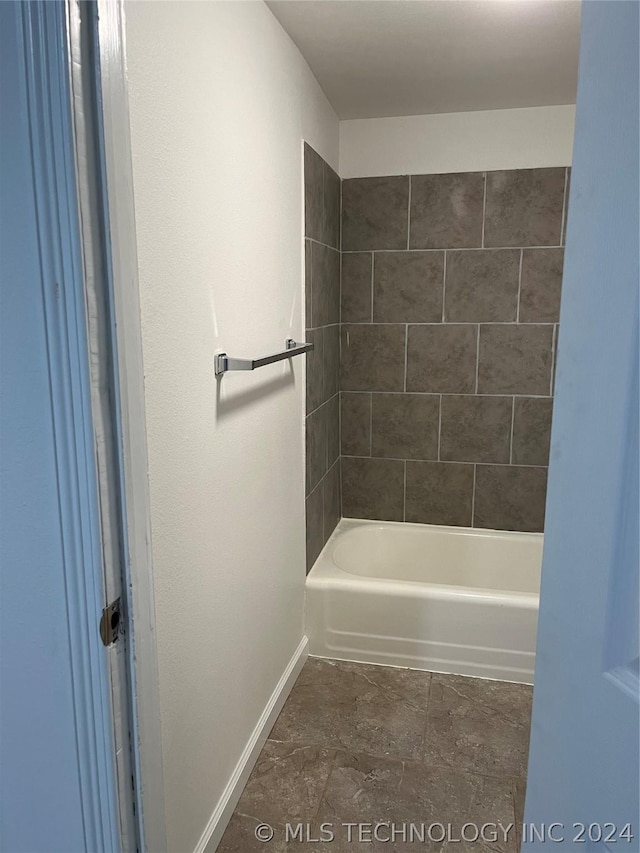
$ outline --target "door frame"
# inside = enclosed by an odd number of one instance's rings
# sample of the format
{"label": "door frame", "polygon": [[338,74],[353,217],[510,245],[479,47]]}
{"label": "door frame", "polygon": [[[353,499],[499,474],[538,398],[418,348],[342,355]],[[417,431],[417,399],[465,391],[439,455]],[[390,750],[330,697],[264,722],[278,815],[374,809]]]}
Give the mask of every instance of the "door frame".
{"label": "door frame", "polygon": [[[151,535],[151,523],[142,347],[133,182],[131,157],[123,0],[98,0],[94,3],[84,3],[80,0],[66,0],[66,4],[84,6],[83,14],[94,15],[94,80],[101,144],[102,189],[105,203],[107,276],[113,315],[110,332],[115,364],[115,403],[121,474],[122,531],[124,551],[123,570],[127,620],[131,715],[131,747],[138,836],[141,849],[147,853],[166,853],[167,848],[165,819],[159,693]],[[70,28],[70,38],[81,38],[79,31]]]}

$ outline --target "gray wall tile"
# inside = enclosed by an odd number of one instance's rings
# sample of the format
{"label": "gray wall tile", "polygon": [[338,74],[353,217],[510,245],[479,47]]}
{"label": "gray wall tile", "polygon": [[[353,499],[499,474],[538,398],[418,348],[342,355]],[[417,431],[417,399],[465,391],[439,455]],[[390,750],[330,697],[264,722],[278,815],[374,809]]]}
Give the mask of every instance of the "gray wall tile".
{"label": "gray wall tile", "polygon": [[372,456],[402,459],[420,459],[424,460],[437,459],[440,399],[438,395],[400,394],[390,394],[374,393],[372,397]]}
{"label": "gray wall tile", "polygon": [[442,317],[443,284],[444,272],[444,252],[406,252],[376,252],[374,256],[374,272],[373,319],[377,322],[440,322]]}
{"label": "gray wall tile", "polygon": [[483,187],[483,173],[450,174],[411,176],[410,248],[451,248],[478,247],[482,245]]}
{"label": "gray wall tile", "polygon": [[322,158],[305,142],[304,149],[304,173],[305,195],[305,236],[321,241],[322,237],[324,164]]}
{"label": "gray wall tile", "polygon": [[306,410],[308,414],[319,407],[324,400],[324,361],[323,332],[323,329],[307,330],[306,341],[314,344],[314,349],[306,354]]}
{"label": "gray wall tile", "polygon": [[306,477],[307,495],[311,492],[324,476],[327,470],[327,432],[328,428],[327,419],[327,404],[324,405],[306,417]]}
{"label": "gray wall tile", "polygon": [[487,172],[484,245],[488,247],[499,246],[556,246],[560,244],[561,237],[565,174],[565,168],[551,168]]}
{"label": "gray wall tile", "polygon": [[341,502],[340,497],[340,461],[338,460],[329,470],[323,482],[324,488],[324,542],[326,542],[333,532],[340,519],[340,506]]}
{"label": "gray wall tile", "polygon": [[441,324],[443,325],[410,325],[408,329],[407,372],[407,381],[406,390],[439,393],[471,393],[475,392],[477,345],[477,326],[468,325]]}
{"label": "gray wall tile", "polygon": [[323,385],[324,390],[323,399],[329,399],[339,392],[340,380],[340,328],[338,324],[330,326],[323,327],[323,372],[324,374]]}
{"label": "gray wall tile", "polygon": [[474,513],[474,526],[496,529],[538,532],[543,531],[546,493],[547,473],[546,469],[533,467],[478,465],[476,471],[476,483]]}
{"label": "gray wall tile", "polygon": [[312,319],[313,327],[317,327],[340,322],[340,252],[317,243],[312,243]]}
{"label": "gray wall tile", "polygon": [[324,197],[322,221],[322,233],[321,242],[340,250],[341,189],[339,177],[327,163],[323,162]]}
{"label": "gray wall tile", "polygon": [[342,311],[341,318],[342,322],[370,322],[372,318],[372,252],[364,253],[342,253]]}
{"label": "gray wall tile", "polygon": [[[400,520],[406,512],[406,521],[526,529],[542,525],[551,411],[553,355],[561,279],[566,170],[561,168],[411,177],[397,176],[345,181],[342,186],[342,238],[340,419],[345,515]],[[324,362],[335,354],[335,333],[325,330]],[[336,419],[327,409],[327,448]],[[324,373],[325,398],[335,389]],[[321,320],[330,314],[319,293]],[[478,504],[475,519],[471,519],[474,491]],[[406,466],[406,493],[400,481],[404,470]],[[323,493],[330,493],[324,474]]]}
{"label": "gray wall tile", "polygon": [[324,545],[323,512],[323,485],[319,484],[316,488],[306,499],[305,505],[306,511],[306,560],[307,574],[312,567]]}
{"label": "gray wall tile", "polygon": [[405,341],[405,325],[358,325],[342,324],[341,353],[342,369],[341,386],[343,390],[357,390],[402,391],[404,383]]}
{"label": "gray wall tile", "polygon": [[490,249],[484,250],[447,252],[445,291],[445,322],[504,322],[515,321],[517,315],[520,256],[520,249]]}
{"label": "gray wall tile", "polygon": [[335,522],[339,509],[339,494],[340,413],[339,408],[340,350],[339,326],[340,320],[340,181],[337,174],[305,143],[304,155],[305,179],[305,284],[306,339],[314,343],[314,350],[306,355],[306,410],[308,414],[305,423],[307,518],[307,568],[311,567],[326,539],[325,534]]}
{"label": "gray wall tile", "polygon": [[523,397],[514,399],[514,410],[512,462],[516,464],[548,466],[549,454],[551,423],[553,402],[551,398],[529,398]]}
{"label": "gray wall tile", "polygon": [[440,443],[440,459],[445,460],[463,462],[483,462],[506,463],[510,462],[510,449],[512,410],[512,397],[444,395],[442,399],[442,413]]}
{"label": "gray wall tile", "polygon": [[480,331],[478,378],[478,394],[489,394],[549,395],[550,391],[553,337],[553,327],[549,325],[481,325]]}
{"label": "gray wall tile", "polygon": [[331,467],[340,456],[340,399],[338,393],[325,404],[327,425],[327,467]]}
{"label": "gray wall tile", "polygon": [[370,432],[371,422],[371,393],[353,393],[342,391],[341,396],[341,451],[343,455],[362,456],[370,456],[371,440]]}
{"label": "gray wall tile", "polygon": [[344,180],[342,186],[342,251],[348,251],[395,249],[407,249],[409,182],[408,176],[376,178],[359,178]]}
{"label": "gray wall tile", "polygon": [[311,328],[313,324],[312,321],[312,263],[311,259],[312,251],[312,243],[310,239],[305,239],[304,243],[305,245],[305,322],[306,328]]}
{"label": "gray wall tile", "polygon": [[521,323],[557,323],[559,318],[564,252],[563,248],[540,248],[523,250],[519,319]]}
{"label": "gray wall tile", "polygon": [[474,473],[474,466],[469,464],[436,462],[418,462],[408,461],[406,473],[406,522],[466,526],[471,526]]}
{"label": "gray wall tile", "polygon": [[342,469],[342,492],[343,516],[348,517],[398,521],[403,521],[404,493],[404,462],[395,460],[343,457],[341,461]]}

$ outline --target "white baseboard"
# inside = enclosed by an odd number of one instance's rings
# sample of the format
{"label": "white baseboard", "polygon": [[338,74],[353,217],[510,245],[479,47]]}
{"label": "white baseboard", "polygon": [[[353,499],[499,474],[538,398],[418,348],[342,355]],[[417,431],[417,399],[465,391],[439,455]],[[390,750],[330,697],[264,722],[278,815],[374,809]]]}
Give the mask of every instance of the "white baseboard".
{"label": "white baseboard", "polygon": [[308,638],[304,636],[284,671],[256,725],[245,747],[230,779],[221,796],[193,853],[214,853],[220,841],[260,752],[308,655]]}

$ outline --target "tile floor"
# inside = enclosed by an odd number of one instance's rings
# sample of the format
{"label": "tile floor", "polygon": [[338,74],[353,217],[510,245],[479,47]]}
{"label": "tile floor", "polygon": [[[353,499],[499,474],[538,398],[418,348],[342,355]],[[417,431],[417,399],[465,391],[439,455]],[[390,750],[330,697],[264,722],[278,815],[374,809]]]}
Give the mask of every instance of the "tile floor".
{"label": "tile floor", "polygon": [[[458,853],[516,853],[519,847],[518,826],[522,820],[532,690],[529,686],[386,667],[310,658],[305,664],[257,762],[218,849],[218,853],[287,853],[304,850],[344,853],[361,849],[369,851],[446,851]],[[440,840],[443,831],[458,839],[463,823],[514,825],[505,842],[502,832],[497,842]],[[381,824],[387,822],[396,831],[396,839],[389,840],[391,827],[380,827],[377,840],[366,840],[371,829],[350,828],[342,824]],[[258,842],[254,833],[259,823],[271,824],[275,833],[269,843]],[[305,839],[309,824],[309,840],[286,839],[285,824],[295,827],[302,822]],[[318,844],[321,823],[330,823],[334,841]],[[431,839],[410,838],[411,822],[420,830],[431,825]]]}

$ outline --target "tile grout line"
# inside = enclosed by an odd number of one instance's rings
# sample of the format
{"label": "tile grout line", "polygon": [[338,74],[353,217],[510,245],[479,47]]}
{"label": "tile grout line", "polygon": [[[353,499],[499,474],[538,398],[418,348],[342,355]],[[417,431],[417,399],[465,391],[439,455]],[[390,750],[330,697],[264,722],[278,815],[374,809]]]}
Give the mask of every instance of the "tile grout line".
{"label": "tile grout line", "polygon": [[565,167],[565,173],[563,195],[562,217],[561,226],[560,240],[560,244],[566,243],[565,222],[565,215],[567,210],[567,206],[568,198],[567,200],[568,177],[569,171],[568,167]]}
{"label": "tile grout line", "polygon": [[487,177],[486,170],[483,174],[483,200],[482,223],[481,248],[485,248],[485,225],[486,203]]}
{"label": "tile grout line", "polygon": [[[475,326],[479,325],[478,321],[431,322],[408,322],[408,323],[388,321],[348,321],[343,325],[353,325],[366,326],[370,325],[381,326],[400,326],[404,325],[419,326],[435,326],[442,327],[443,325],[454,326]],[[506,326],[514,326],[518,322],[514,320],[512,321],[484,321],[480,323],[483,325]],[[555,326],[556,322],[543,322],[533,321],[519,324],[525,326]],[[338,325],[337,323],[333,323],[326,326],[333,326]],[[326,328],[323,326],[316,328]]]}
{"label": "tile grout line", "polygon": [[478,395],[479,375],[479,360],[480,338],[480,325],[478,322],[477,327],[477,334],[476,357],[476,361],[475,384],[475,394]]}
{"label": "tile grout line", "polygon": [[325,406],[327,406],[334,398],[340,394],[340,391],[337,391],[321,403],[313,410],[305,414],[305,420],[312,415],[316,413]]}
{"label": "tile grout line", "polygon": [[[329,244],[323,242],[305,234],[305,239],[308,239],[312,243],[319,246],[330,249],[330,250],[341,254],[341,250],[338,248]],[[353,252],[351,249],[348,253]]]}
{"label": "tile grout line", "polygon": [[473,463],[473,474],[472,493],[471,516],[471,528],[475,527],[475,507],[476,485],[476,479],[477,463]]}
{"label": "tile grout line", "polygon": [[445,314],[446,292],[446,282],[447,260],[447,249],[444,250],[443,273],[442,303],[442,323],[445,323]]}
{"label": "tile grout line", "polygon": [[515,409],[515,395],[512,399],[511,427],[510,438],[509,464],[513,464],[513,441],[514,431]]}
{"label": "tile grout line", "polygon": [[[491,246],[487,247],[479,246],[460,246],[455,248],[455,252],[478,252],[483,250],[487,250],[492,252],[511,251],[519,249],[519,246],[508,245],[504,246]],[[372,252],[387,253],[406,253],[408,250],[404,248],[400,249],[384,248],[377,249],[365,248],[341,250],[341,254],[360,254]],[[449,247],[429,248],[428,249],[415,247],[409,250],[412,252],[426,254],[429,253],[439,253],[446,250],[451,251],[454,249],[450,245]],[[540,250],[554,248],[564,248],[562,243],[545,245],[539,244],[526,246],[527,249]],[[334,247],[328,246],[317,241],[307,236],[307,239],[331,249],[334,251],[339,251]]]}
{"label": "tile grout line", "polygon": [[315,328],[313,325],[314,316],[313,303],[313,243],[310,239],[309,252],[309,286],[310,308],[310,312],[311,328]]}
{"label": "tile grout line", "polygon": [[439,408],[438,431],[437,461],[441,461],[441,436],[442,414],[442,393],[439,396]]}
{"label": "tile grout line", "polygon": [[[399,462],[411,461],[412,462],[437,462],[438,460],[434,458],[409,458],[409,459],[390,456],[380,456],[372,457],[353,454],[343,454],[341,458],[384,460]],[[471,465],[483,467],[512,467],[509,462],[475,462],[472,460],[440,460],[441,464],[448,465]],[[520,468],[535,469],[547,469],[548,465],[518,463],[516,467]]]}
{"label": "tile grout line", "polygon": [[552,344],[550,381],[549,396],[553,398],[554,388],[554,375],[556,367],[557,332],[558,325],[554,324],[552,336]]}
{"label": "tile grout line", "polygon": [[[434,397],[441,396],[453,396],[472,397],[477,396],[472,392],[440,392],[418,391],[400,391],[357,389],[346,389],[340,393],[359,394],[378,394],[393,395],[406,394],[414,396],[430,396]],[[529,393],[525,394],[511,393],[484,393],[478,396],[493,398],[509,398],[514,397],[520,399],[543,399],[547,400],[551,399],[553,395],[547,394],[533,394]]]}
{"label": "tile grout line", "polygon": [[519,266],[518,281],[517,301],[516,314],[516,323],[519,324],[520,322],[520,312],[521,290],[522,279],[523,263],[523,259],[524,249],[521,247],[520,252]]}
{"label": "tile grout line", "polygon": [[322,749],[332,749],[333,754],[329,764],[329,769],[320,795],[318,799],[318,806],[313,816],[313,820],[317,819],[322,806],[329,782],[329,780],[334,770],[338,755],[340,749],[329,747],[319,747]]}
{"label": "tile grout line", "polygon": [[404,373],[403,392],[407,392],[407,376],[408,354],[408,328],[409,324],[407,322],[405,325],[404,358]]}
{"label": "tile grout line", "polygon": [[407,521],[406,520],[406,496],[407,474],[407,461],[405,458],[403,461],[403,478],[404,476],[403,485],[403,522]]}
{"label": "tile grout line", "polygon": [[369,458],[372,458],[372,439],[373,435],[372,424],[373,400],[373,396],[372,392],[369,392],[369,406],[370,410],[369,415]]}
{"label": "tile grout line", "polygon": [[410,227],[411,215],[410,217],[411,210],[412,188],[412,178],[409,174],[408,206],[407,217],[407,242],[406,249],[409,250],[410,248]]}
{"label": "tile grout line", "polygon": [[375,322],[374,321],[374,271],[375,257],[375,253],[373,250],[371,253],[371,307],[370,311],[371,323]]}
{"label": "tile grout line", "polygon": [[337,462],[339,466],[338,475],[338,514],[339,520],[342,516],[342,451],[343,447],[342,442],[342,368],[343,360],[342,345],[343,341],[342,337],[343,319],[342,311],[343,303],[343,258],[342,245],[343,241],[342,237],[343,215],[343,179],[339,176],[339,201],[338,248],[340,260],[340,321],[338,329],[339,342],[338,355],[339,360],[338,369],[338,394],[339,398],[338,402],[339,412],[339,454]]}
{"label": "tile grout line", "polygon": [[322,537],[326,543],[325,536],[325,510],[324,487],[324,480],[326,477],[326,471],[325,474],[321,480],[319,485],[323,486],[322,487],[322,494],[321,498],[322,506]]}

